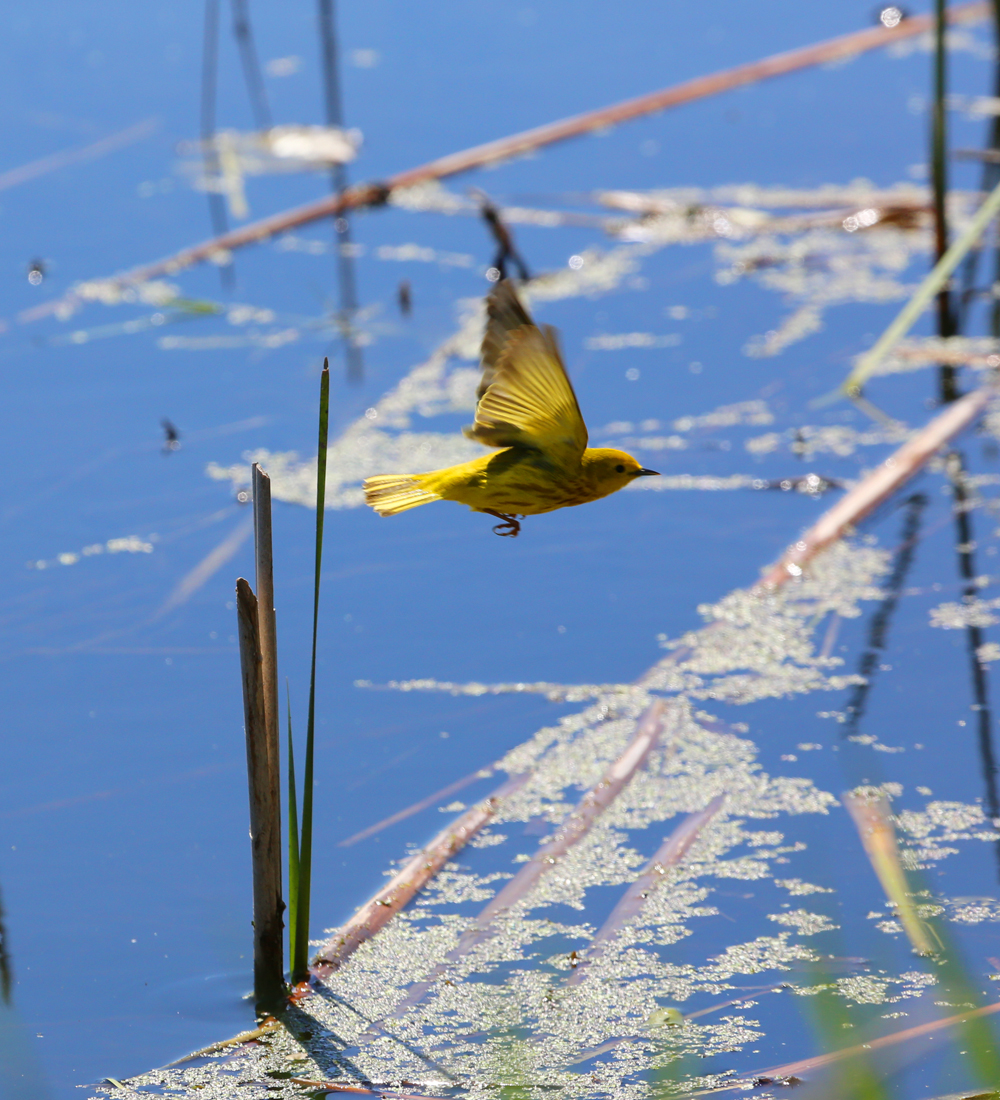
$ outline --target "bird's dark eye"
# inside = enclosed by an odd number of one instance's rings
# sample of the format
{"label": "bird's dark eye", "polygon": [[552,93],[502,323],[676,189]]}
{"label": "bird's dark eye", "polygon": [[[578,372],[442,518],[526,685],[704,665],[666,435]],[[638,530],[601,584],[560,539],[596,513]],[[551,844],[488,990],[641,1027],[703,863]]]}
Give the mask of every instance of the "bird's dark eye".
{"label": "bird's dark eye", "polygon": [[622,464],[618,464],[615,469],[617,470],[615,471],[621,473],[625,472],[625,466]]}

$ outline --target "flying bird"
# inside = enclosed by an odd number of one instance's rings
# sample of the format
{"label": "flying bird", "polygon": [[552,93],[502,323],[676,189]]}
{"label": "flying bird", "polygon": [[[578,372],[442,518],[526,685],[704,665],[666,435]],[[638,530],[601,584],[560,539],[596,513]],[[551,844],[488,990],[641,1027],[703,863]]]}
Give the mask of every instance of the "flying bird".
{"label": "flying bird", "polygon": [[482,371],[474,423],[463,430],[466,436],[498,451],[464,463],[427,473],[372,476],[364,481],[366,501],[380,516],[389,516],[438,500],[454,501],[503,521],[492,528],[497,535],[516,537],[522,528],[518,519],[597,500],[625,487],[638,477],[658,475],[621,450],[588,447],[588,433],[551,327],[538,328],[520,302],[511,281],[499,282],[487,300],[487,324],[481,350]]}

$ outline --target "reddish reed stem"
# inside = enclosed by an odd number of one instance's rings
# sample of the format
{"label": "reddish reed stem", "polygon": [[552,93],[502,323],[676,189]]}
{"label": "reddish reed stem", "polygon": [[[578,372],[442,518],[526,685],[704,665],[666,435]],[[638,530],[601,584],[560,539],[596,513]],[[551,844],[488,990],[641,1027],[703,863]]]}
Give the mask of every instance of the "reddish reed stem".
{"label": "reddish reed stem", "polygon": [[725,794],[719,794],[704,809],[690,814],[679,824],[661,846],[640,876],[631,884],[591,943],[586,959],[572,972],[566,984],[570,986],[578,984],[592,964],[600,958],[626,925],[635,918],[670,869],[680,863],[703,829],[721,809],[725,801]]}
{"label": "reddish reed stem", "polygon": [[983,386],[949,405],[917,434],[856,485],[795,542],[757,584],[762,588],[776,588],[791,578],[801,576],[804,566],[829,545],[840,538],[886,500],[917,472],[942,446],[976,419],[997,391],[993,386]]}
{"label": "reddish reed stem", "polygon": [[314,978],[321,979],[328,977],[361,945],[377,933],[405,906],[418,890],[482,829],[497,812],[503,800],[521,787],[530,773],[510,777],[484,801],[467,811],[455,822],[444,829],[426,848],[407,863],[383,890],[379,892],[320,948],[309,970]]}

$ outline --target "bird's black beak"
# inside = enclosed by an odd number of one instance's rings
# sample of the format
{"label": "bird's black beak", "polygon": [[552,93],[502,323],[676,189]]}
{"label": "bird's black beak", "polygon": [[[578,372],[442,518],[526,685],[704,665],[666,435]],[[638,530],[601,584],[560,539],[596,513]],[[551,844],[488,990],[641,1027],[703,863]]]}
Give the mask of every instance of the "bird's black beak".
{"label": "bird's black beak", "polygon": [[645,468],[641,468],[641,469],[637,471],[635,476],[660,476],[658,471],[653,470]]}

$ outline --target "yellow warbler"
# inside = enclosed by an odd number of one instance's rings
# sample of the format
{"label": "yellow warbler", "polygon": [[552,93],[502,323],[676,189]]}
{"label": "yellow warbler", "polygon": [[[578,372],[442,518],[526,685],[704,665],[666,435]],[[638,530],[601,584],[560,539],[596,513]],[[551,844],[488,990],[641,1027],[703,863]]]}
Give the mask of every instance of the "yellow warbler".
{"label": "yellow warbler", "polygon": [[452,500],[504,521],[492,528],[497,534],[516,537],[520,530],[519,518],[594,501],[621,489],[639,476],[657,476],[624,451],[608,448],[587,448],[588,433],[563,364],[552,328],[538,329],[522,305],[509,281],[500,282],[487,300],[488,321],[482,345],[482,373],[474,424],[463,430],[468,437],[500,450],[461,464],[428,473],[372,476],[364,482],[367,503],[381,516],[389,516],[437,500]]}

